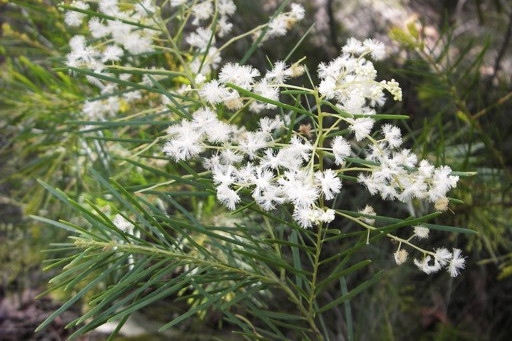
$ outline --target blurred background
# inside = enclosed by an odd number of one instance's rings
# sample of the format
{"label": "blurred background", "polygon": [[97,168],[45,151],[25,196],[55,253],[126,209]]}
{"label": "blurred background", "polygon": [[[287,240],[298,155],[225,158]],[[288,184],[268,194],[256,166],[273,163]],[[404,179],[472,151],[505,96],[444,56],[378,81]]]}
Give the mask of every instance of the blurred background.
{"label": "blurred background", "polygon": [[[292,56],[292,62],[306,56],[305,62],[314,76],[317,64],[335,58],[348,37],[374,38],[385,42],[390,52],[388,58],[376,64],[380,79],[394,78],[402,85],[404,102],[386,104],[381,113],[409,114],[410,119],[401,123],[405,144],[420,156],[460,171],[477,172],[476,176],[463,178],[451,196],[465,201],[454,212],[442,216],[443,224],[468,228],[479,232],[473,235],[432,233],[431,242],[434,246],[450,244],[463,250],[466,257],[466,270],[454,280],[443,274],[424,276],[411,263],[397,267],[391,256],[395,246],[388,242],[368,246],[361,258],[374,259],[375,267],[388,270],[378,284],[351,301],[355,340],[512,340],[512,131],[512,3],[507,0],[358,0],[300,0],[306,10],[306,18],[278,43],[266,43],[252,56],[251,63],[263,70],[269,60],[281,60],[302,37],[307,36]],[[69,178],[77,176],[65,153],[54,153],[69,146],[53,132],[75,103],[86,97],[85,85],[55,70],[73,33],[64,26],[62,13],[56,8],[57,0],[0,0],[0,336],[0,340],[64,340],[69,333],[63,327],[84,308],[77,304],[42,333],[33,334],[35,327],[63,303],[58,291],[35,300],[35,296],[45,290],[55,270],[43,271],[44,260],[53,257],[48,244],[65,240],[66,235],[29,219],[30,214],[65,219],[67,214],[35,181],[39,178],[71,194],[86,190],[78,184],[70,185]],[[266,21],[281,1],[238,0],[233,34],[238,34]],[[209,339],[207,334],[196,338],[174,335],[158,336],[146,316],[136,316],[123,337],[135,339]],[[355,185],[344,188],[352,194],[345,207],[356,210],[369,200],[378,212],[386,211],[391,216],[402,216],[408,207],[374,202]],[[225,60],[239,60],[250,45],[250,41],[241,41],[225,55]],[[346,330],[346,322],[341,313],[333,312],[342,336]],[[104,340],[104,335],[99,331],[83,340]],[[148,316],[159,316],[164,306],[148,312]]]}

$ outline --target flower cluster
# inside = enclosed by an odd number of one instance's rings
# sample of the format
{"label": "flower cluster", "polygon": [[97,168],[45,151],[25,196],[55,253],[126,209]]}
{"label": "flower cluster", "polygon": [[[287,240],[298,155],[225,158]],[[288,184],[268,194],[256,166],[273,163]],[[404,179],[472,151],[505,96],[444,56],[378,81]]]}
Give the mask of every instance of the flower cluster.
{"label": "flower cluster", "polygon": [[[193,113],[192,121],[184,121],[179,125],[170,127],[168,132],[172,137],[165,146],[164,152],[176,160],[184,160],[196,156],[207,149],[215,150],[211,156],[206,158],[205,164],[212,172],[214,181],[217,185],[217,198],[231,210],[240,199],[239,192],[243,189],[251,189],[253,198],[264,210],[271,210],[282,204],[291,203],[294,207],[294,216],[301,226],[309,227],[320,222],[331,222],[334,218],[334,211],[320,206],[317,201],[322,197],[329,201],[341,190],[341,181],[333,169],[314,169],[314,163],[316,147],[306,137],[294,132],[289,140],[286,139],[288,126],[278,117],[273,119],[266,117],[260,118],[258,131],[250,131],[219,121],[214,111],[207,108],[203,108]],[[278,87],[287,79],[298,74],[299,66],[286,67],[285,63],[279,62],[258,81],[254,80],[261,73],[252,67],[229,63],[222,68],[218,80],[213,80],[203,85],[199,92],[204,101],[214,106],[222,103],[229,109],[240,109],[244,104],[243,99],[237,91],[226,86],[230,83],[250,91],[269,100],[275,101],[279,99]],[[339,163],[350,154],[350,146],[341,136],[333,140],[332,151]],[[258,113],[262,108],[273,109],[275,105],[259,102],[249,98],[249,109]]]}
{"label": "flower cluster", "polygon": [[305,11],[302,5],[293,3],[295,4],[291,4],[291,11],[279,14],[269,22],[267,34],[264,39],[272,38],[273,37],[284,36],[296,23],[304,18]]}
{"label": "flower cluster", "polygon": [[[214,70],[219,66],[222,60],[220,52],[230,44],[246,35],[246,33],[234,38],[219,47],[216,40],[224,38],[231,32],[233,25],[229,20],[236,10],[236,6],[232,0],[201,0],[197,1],[185,0],[171,0],[171,6],[182,11],[184,15],[190,14],[193,18],[191,25],[196,27],[194,31],[187,34],[184,40],[193,51],[193,57],[188,63],[188,68],[199,77],[195,82],[200,83]],[[298,4],[291,4],[291,10],[280,14],[273,19],[267,24],[258,27],[251,31],[255,37],[259,36],[264,28],[267,28],[263,41],[278,36],[283,36],[298,21],[303,19],[304,15],[304,8]]]}
{"label": "flower cluster", "polygon": [[[158,29],[152,27],[152,15],[156,12],[151,0],[146,0],[138,3],[126,10],[121,10],[117,0],[99,0],[98,5],[98,16],[92,17],[88,22],[88,29],[91,35],[96,40],[100,40],[93,43],[87,42],[84,36],[78,35],[72,38],[70,42],[71,51],[66,57],[66,65],[73,67],[83,67],[93,70],[97,73],[101,73],[105,68],[105,63],[118,62],[127,54],[136,55],[153,51],[152,39],[159,33]],[[66,23],[71,26],[80,26],[86,14],[73,10],[66,12]],[[78,9],[88,9],[89,5],[82,1],[75,1],[71,5]],[[107,15],[110,19],[102,19]]]}
{"label": "flower cluster", "polygon": [[194,57],[188,63],[188,68],[195,74],[205,76],[218,67],[221,61],[220,52],[216,46],[217,39],[227,36],[231,31],[233,26],[228,18],[236,12],[236,6],[232,0],[218,0],[220,1],[208,0],[191,1],[185,0],[171,0],[171,6],[184,12],[183,14],[189,14],[194,18],[191,22],[192,26],[195,27],[195,31],[188,33],[184,40],[192,48]]}
{"label": "flower cluster", "polygon": [[[278,62],[261,76],[261,72],[252,66],[227,63],[221,69],[217,79],[199,84],[197,92],[205,106],[193,112],[190,120],[184,120],[168,129],[169,138],[163,151],[177,162],[203,156],[203,166],[210,170],[216,188],[217,200],[233,211],[242,200],[253,200],[262,210],[271,211],[283,205],[291,205],[295,221],[304,228],[333,221],[336,214],[344,215],[326,204],[341,192],[342,184],[340,176],[346,172],[359,171],[358,181],[365,184],[371,194],[380,194],[383,199],[407,202],[417,199],[433,202],[438,210],[446,210],[448,203],[447,192],[456,186],[458,179],[447,166],[435,167],[426,160],[421,160],[409,150],[400,148],[403,142],[400,129],[390,124],[383,124],[378,131],[373,131],[377,116],[375,108],[385,103],[385,90],[396,100],[401,100],[401,89],[396,81],[376,81],[377,73],[368,57],[383,58],[385,50],[382,44],[373,40],[360,41],[351,38],[343,48],[341,56],[328,63],[322,63],[317,70],[320,82],[317,88],[311,89],[286,84],[290,78],[300,75],[305,70],[298,63],[289,67],[283,62]],[[295,128],[289,115],[271,115],[279,104],[281,89],[293,89],[315,98],[316,109],[307,115],[313,123]],[[414,262],[425,272],[432,273],[446,266],[453,277],[464,265],[464,260],[456,248],[452,254],[441,248],[435,252],[424,251],[424,260]],[[265,108],[268,115],[259,119],[258,129],[251,131],[220,118],[224,110],[219,110],[221,105],[237,114],[246,109],[260,114]],[[374,229],[373,209],[368,205],[361,213],[363,217],[358,218],[369,230]],[[356,152],[355,143],[366,156],[360,167],[346,168],[347,158],[353,162]],[[394,255],[397,265],[406,261],[409,252],[400,247]],[[428,228],[417,226],[412,237],[423,239],[428,237]],[[332,100],[330,106],[336,113],[325,112],[323,108],[327,100]],[[353,132],[355,142],[348,139],[344,131]]]}
{"label": "flower cluster", "polygon": [[[119,79],[123,81],[131,81],[134,74],[126,73],[113,74],[107,69],[127,59],[135,63],[137,56],[154,51],[153,40],[161,33],[157,28],[153,28],[153,17],[156,11],[153,1],[147,0],[136,2],[130,5],[122,4],[117,0],[101,0],[90,3],[83,1],[74,1],[70,4],[73,9],[68,10],[65,15],[65,22],[70,26],[81,26],[88,15],[79,10],[89,10],[93,13],[98,13],[90,18],[86,24],[90,37],[76,35],[69,41],[70,51],[66,56],[66,65],[70,67],[87,69],[97,74]],[[125,92],[121,96],[112,94],[120,91],[118,83],[100,79],[93,76],[87,76],[88,81],[100,89],[101,98],[91,101],[86,101],[82,108],[83,115],[89,120],[103,120],[114,115],[119,112],[122,106],[141,99],[142,95],[140,91],[131,89]],[[97,11],[92,11],[93,3],[97,3]]]}
{"label": "flower cluster", "polygon": [[318,68],[318,74],[321,81],[318,87],[319,92],[327,99],[334,100],[339,109],[353,115],[365,115],[370,117],[353,118],[349,119],[350,128],[355,134],[356,140],[360,141],[369,136],[375,122],[371,115],[376,114],[374,107],[384,104],[385,100],[384,89],[393,95],[394,100],[401,101],[402,93],[396,80],[376,82],[377,73],[372,62],[364,56],[370,55],[375,59],[382,59],[385,55],[385,48],[383,44],[369,38],[363,42],[351,37],[342,49],[342,55],[328,63],[321,63]]}
{"label": "flower cluster", "polygon": [[288,143],[282,143],[283,135],[279,138],[274,138],[286,128],[285,122],[277,117],[273,119],[266,117],[259,119],[259,130],[249,131],[221,121],[217,117],[213,111],[207,108],[203,108],[193,113],[191,121],[183,121],[179,124],[168,129],[171,138],[164,147],[164,152],[177,161],[184,160],[194,157],[207,150],[214,151],[204,159],[204,166],[211,170],[217,189],[217,198],[228,208],[235,209],[235,205],[241,200],[239,192],[244,189],[250,190],[252,197],[260,207],[267,211],[274,210],[276,206],[291,203],[294,207],[294,217],[304,227],[311,227],[313,223],[329,222],[334,219],[334,210],[320,208],[316,203],[321,196],[330,201],[341,189],[341,182],[332,169],[312,172],[309,166],[313,159],[312,152],[314,148],[308,140],[295,133]]}
{"label": "flower cluster", "polygon": [[[238,110],[244,106],[244,99],[237,90],[228,87],[226,84],[232,84],[249,91],[268,100],[275,101],[279,101],[279,85],[289,78],[300,76],[304,70],[302,66],[295,64],[288,68],[284,62],[280,61],[275,63],[273,69],[269,71],[259,80],[254,79],[261,74],[258,70],[248,65],[240,65],[236,63],[228,63],[223,66],[220,72],[218,80],[213,80],[202,85],[199,91],[200,96],[208,103],[213,105],[223,103],[229,110]],[[259,113],[265,109],[275,109],[275,105],[267,102],[263,103],[252,99],[246,99],[245,102],[249,102],[249,110],[255,113]]]}
{"label": "flower cluster", "polygon": [[453,253],[449,252],[446,248],[440,248],[435,251],[434,256],[426,255],[421,261],[415,258],[414,263],[421,270],[427,274],[435,273],[445,267],[452,277],[456,277],[465,266],[465,259],[461,255],[461,250],[456,248],[453,249]]}
{"label": "flower cluster", "polygon": [[358,180],[366,186],[371,194],[380,194],[383,199],[396,200],[407,202],[415,198],[433,202],[438,210],[443,210],[447,208],[448,200],[445,193],[456,186],[459,177],[452,175],[451,167],[445,166],[435,167],[426,160],[421,160],[418,165],[418,157],[408,149],[397,150],[402,143],[400,130],[396,127],[386,124],[382,126],[383,139],[374,143],[365,158],[370,161],[375,162],[376,166],[369,166],[373,170],[369,173],[359,173]]}
{"label": "flower cluster", "polygon": [[[461,250],[456,248],[451,252],[445,248],[437,248],[434,252],[428,251],[424,251],[424,255],[422,259],[414,259],[414,263],[419,269],[427,274],[436,273],[444,267],[449,272],[452,277],[456,277],[460,273],[460,269],[464,269],[465,265],[465,259],[461,255]],[[413,234],[406,241],[396,237],[394,238],[400,242],[397,250],[393,255],[396,263],[399,265],[403,264],[407,259],[409,254],[406,249],[402,248],[404,243],[410,245],[410,241],[414,238],[423,239],[427,239],[429,235],[429,228],[422,226],[413,226]]]}

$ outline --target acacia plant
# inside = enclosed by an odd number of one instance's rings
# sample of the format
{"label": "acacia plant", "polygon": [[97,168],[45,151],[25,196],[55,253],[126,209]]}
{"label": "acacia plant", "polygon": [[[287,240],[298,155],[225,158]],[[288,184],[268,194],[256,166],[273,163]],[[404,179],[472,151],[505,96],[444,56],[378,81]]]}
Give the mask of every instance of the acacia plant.
{"label": "acacia plant", "polygon": [[[136,172],[109,175],[91,169],[91,179],[103,189],[98,192],[83,192],[78,202],[41,180],[42,185],[77,214],[73,221],[33,218],[72,232],[71,242],[55,246],[65,254],[49,267],[65,267],[52,281],[58,289],[73,290],[72,298],[40,325],[40,330],[82,297],[89,302],[84,314],[68,326],[75,328],[74,337],[86,333],[111,320],[119,323],[114,335],[133,312],[165,300],[186,303],[179,315],[163,316],[162,331],[212,312],[220,313],[228,327],[248,339],[289,339],[324,340],[335,339],[339,329],[331,311],[344,308],[348,337],[352,338],[350,300],[379,279],[384,272],[367,271],[367,280],[350,281],[355,273],[371,263],[361,251],[385,237],[397,245],[393,256],[397,264],[406,263],[410,253],[417,268],[428,274],[444,269],[454,278],[465,265],[461,250],[420,246],[431,229],[467,233],[471,230],[435,224],[431,221],[459,201],[447,196],[463,174],[418,158],[405,144],[397,123],[407,115],[378,113],[388,97],[400,102],[403,93],[395,80],[380,80],[372,61],[386,58],[386,47],[378,41],[349,39],[338,57],[309,71],[301,59],[292,60],[303,40],[284,58],[259,68],[248,64],[257,47],[282,37],[306,15],[303,6],[283,1],[268,22],[232,37],[236,7],[232,0],[205,0],[135,1],[102,0],[96,1],[75,1],[60,7],[66,11],[64,23],[78,30],[62,63],[74,77],[84,76],[101,93],[81,104],[78,123],[91,138],[110,142],[100,153],[123,149],[111,162],[136,167]],[[343,205],[350,201],[342,188],[348,183],[383,200],[405,203],[423,202],[429,205],[431,214],[401,218],[377,214],[369,204],[354,212]],[[224,60],[226,51],[238,43],[246,43],[246,52],[239,62]],[[147,125],[167,128],[156,132],[153,139],[139,137]],[[141,178],[136,183],[129,176]]]}

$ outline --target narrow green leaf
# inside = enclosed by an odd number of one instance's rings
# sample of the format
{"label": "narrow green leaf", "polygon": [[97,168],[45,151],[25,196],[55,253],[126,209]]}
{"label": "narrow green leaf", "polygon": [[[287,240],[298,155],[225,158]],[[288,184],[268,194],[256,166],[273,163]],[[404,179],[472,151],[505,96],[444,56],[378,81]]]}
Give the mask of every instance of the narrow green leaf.
{"label": "narrow green leaf", "polygon": [[[350,299],[349,299],[344,302],[347,328],[347,341],[353,341],[354,339],[354,332],[352,314]],[[340,284],[343,296],[348,295],[348,290],[346,282],[345,277],[341,277],[343,278],[340,278]]]}
{"label": "narrow green leaf", "polygon": [[226,83],[226,87],[227,86],[236,90],[241,94],[255,99],[260,101],[263,102],[275,105],[279,107],[310,116],[313,114],[308,111],[291,105],[290,105],[274,100],[255,94],[251,92],[240,87],[230,83]]}
{"label": "narrow green leaf", "polygon": [[318,310],[318,313],[322,313],[333,308],[346,301],[354,297],[377,282],[381,278],[385,271],[381,271],[376,274],[370,279],[364,282],[356,287],[346,294],[341,296],[329,303],[324,306]]}
{"label": "narrow green leaf", "polygon": [[95,286],[112,272],[118,268],[117,264],[113,263],[109,268],[102,272],[93,280],[64,304],[57,310],[46,319],[36,328],[35,332],[39,332],[45,328],[58,316],[69,308],[69,307],[76,302],[91,289]]}
{"label": "narrow green leaf", "polygon": [[326,278],[319,282],[316,288],[316,292],[320,292],[329,284],[334,281],[338,281],[341,278],[347,276],[353,272],[358,270],[370,264],[372,262],[369,260],[364,260],[346,269],[338,270],[337,268]]}

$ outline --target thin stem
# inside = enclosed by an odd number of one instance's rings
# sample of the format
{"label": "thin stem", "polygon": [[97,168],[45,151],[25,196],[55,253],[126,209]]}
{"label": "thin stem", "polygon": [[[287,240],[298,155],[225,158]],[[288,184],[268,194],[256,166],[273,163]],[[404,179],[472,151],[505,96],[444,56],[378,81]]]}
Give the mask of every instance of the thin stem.
{"label": "thin stem", "polygon": [[249,31],[238,36],[232,38],[225,43],[219,48],[217,52],[219,53],[233,43],[260,30],[264,28],[267,24],[262,24],[264,25],[260,25]]}
{"label": "thin stem", "polygon": [[[316,234],[315,253],[313,261],[313,270],[308,301],[308,318],[311,322],[310,323],[314,331],[317,336],[318,340],[324,340],[323,336],[314,321],[315,315],[314,307],[316,296],[316,286],[318,278],[318,272],[320,264],[320,259],[324,237],[325,231],[322,223],[320,223]],[[325,137],[325,134],[322,133],[323,129],[323,115],[320,102],[321,102],[318,91],[317,89],[314,94],[317,105],[318,125],[318,131],[320,132],[314,145],[314,153],[316,152],[318,156],[318,167],[320,171],[323,171],[323,157],[324,152],[322,149]],[[319,206],[323,208],[324,206],[324,200],[322,196],[319,199]],[[313,155],[312,159],[314,159]]]}
{"label": "thin stem", "polygon": [[210,261],[201,259],[194,255],[189,255],[166,250],[152,246],[144,246],[128,243],[116,243],[115,241],[103,242],[92,240],[87,240],[79,238],[75,240],[75,246],[82,248],[96,247],[100,249],[106,250],[115,248],[120,251],[136,253],[145,253],[153,255],[157,254],[164,255],[170,258],[197,264],[214,267],[221,270],[238,273],[250,277],[255,278],[263,282],[273,284],[280,284],[275,278],[270,278],[260,274],[250,272],[239,267],[232,266],[224,263]]}
{"label": "thin stem", "polygon": [[[404,239],[396,236],[389,233],[385,233],[385,237],[386,236],[399,242],[407,245],[425,254],[429,254],[435,257],[435,253],[432,252],[421,248],[417,246],[409,241],[411,239]],[[378,231],[379,229],[363,222],[358,218],[356,217],[351,216],[342,212],[336,211],[335,212],[335,213],[346,218],[351,220],[368,229],[368,232],[373,231]],[[384,232],[380,231],[378,232],[382,233]]]}

